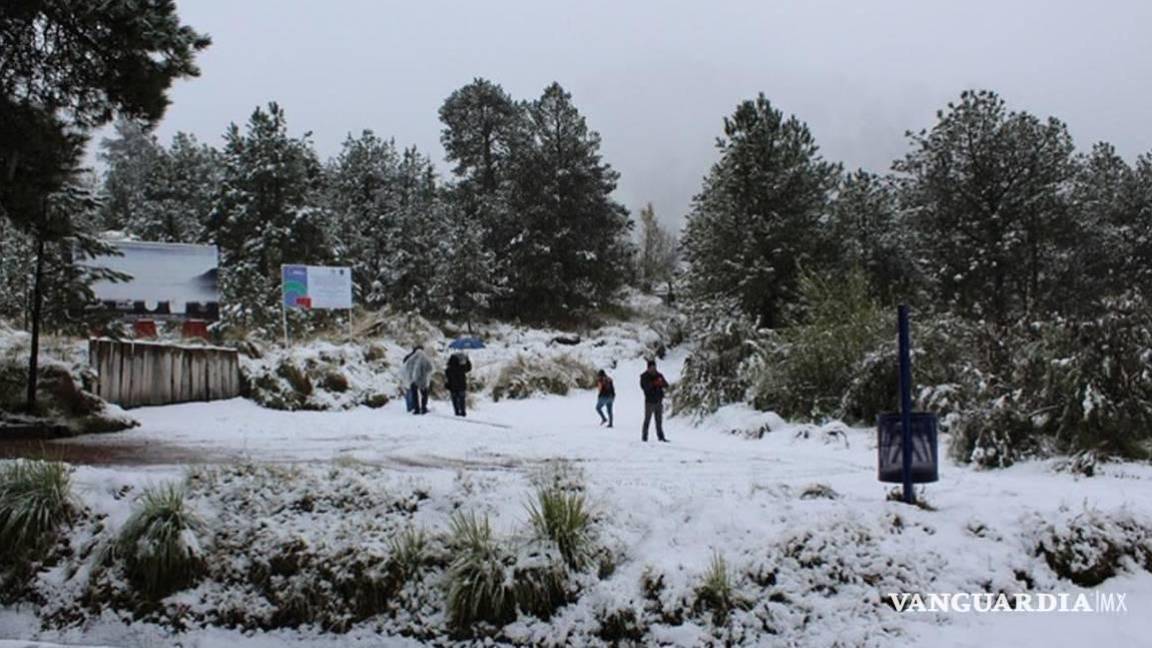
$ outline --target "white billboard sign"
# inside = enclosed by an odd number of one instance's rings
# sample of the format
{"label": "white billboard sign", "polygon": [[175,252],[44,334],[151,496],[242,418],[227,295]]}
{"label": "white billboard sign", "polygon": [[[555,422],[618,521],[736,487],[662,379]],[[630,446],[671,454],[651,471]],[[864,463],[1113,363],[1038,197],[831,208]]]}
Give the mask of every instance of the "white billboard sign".
{"label": "white billboard sign", "polygon": [[288,308],[315,309],[352,309],[352,279],[350,267],[340,267],[285,265],[282,269],[282,286],[284,306]]}
{"label": "white billboard sign", "polygon": [[127,282],[95,281],[91,287],[96,299],[120,310],[141,315],[213,317],[218,306],[219,296],[217,284],[218,255],[216,246],[134,241],[107,241],[120,255],[97,256],[84,261],[84,265],[105,268],[129,275]]}

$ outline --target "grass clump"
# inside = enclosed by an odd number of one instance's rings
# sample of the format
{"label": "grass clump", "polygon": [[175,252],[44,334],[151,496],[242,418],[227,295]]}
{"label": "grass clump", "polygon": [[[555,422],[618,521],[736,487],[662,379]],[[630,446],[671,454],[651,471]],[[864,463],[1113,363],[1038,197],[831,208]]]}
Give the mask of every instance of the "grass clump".
{"label": "grass clump", "polygon": [[488,518],[459,512],[451,519],[450,542],[458,554],[449,567],[447,604],[449,625],[457,632],[468,632],[474,623],[484,621],[502,626],[516,617],[515,593],[506,576],[513,559],[511,553],[494,538]]}
{"label": "grass clump", "polygon": [[198,515],[187,506],[184,490],[175,485],[169,484],[159,488],[146,490],[137,509],[128,520],[111,548],[109,557],[122,560],[129,579],[148,597],[159,598],[189,586],[197,580],[204,570],[204,560],[197,534],[204,531],[204,524]]}
{"label": "grass clump", "polygon": [[799,498],[803,500],[820,499],[826,499],[833,500],[841,498],[840,494],[831,487],[825,484],[819,483],[809,484],[801,493]]}
{"label": "grass clump", "polygon": [[732,576],[722,555],[716,552],[713,557],[700,585],[695,590],[694,611],[698,613],[710,613],[713,624],[719,626],[727,624],[729,616],[733,610],[745,607],[745,602],[735,590]]}
{"label": "grass clump", "polygon": [[70,471],[67,465],[59,462],[18,460],[0,468],[0,546],[4,547],[4,553],[11,557],[33,555],[54,544],[60,527],[71,522],[76,515],[77,507],[71,491]]}
{"label": "grass clump", "polygon": [[554,542],[565,564],[572,570],[583,571],[591,564],[596,553],[595,539],[592,527],[592,517],[585,497],[582,493],[569,492],[558,488],[538,487],[536,493],[536,499],[527,505],[531,525],[539,538]]}
{"label": "grass clump", "polygon": [[389,543],[390,547],[389,567],[405,581],[419,575],[430,555],[428,536],[422,529],[408,528],[391,539]]}

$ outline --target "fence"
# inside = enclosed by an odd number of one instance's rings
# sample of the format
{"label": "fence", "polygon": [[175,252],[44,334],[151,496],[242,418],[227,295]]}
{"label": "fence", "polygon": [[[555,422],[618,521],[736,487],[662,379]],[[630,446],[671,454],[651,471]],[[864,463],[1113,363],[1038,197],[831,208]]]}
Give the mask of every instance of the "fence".
{"label": "fence", "polygon": [[126,407],[222,399],[238,396],[240,391],[238,356],[235,350],[216,347],[182,346],[148,342],[117,341],[106,339],[89,339],[89,364],[97,373],[95,393],[105,400]]}

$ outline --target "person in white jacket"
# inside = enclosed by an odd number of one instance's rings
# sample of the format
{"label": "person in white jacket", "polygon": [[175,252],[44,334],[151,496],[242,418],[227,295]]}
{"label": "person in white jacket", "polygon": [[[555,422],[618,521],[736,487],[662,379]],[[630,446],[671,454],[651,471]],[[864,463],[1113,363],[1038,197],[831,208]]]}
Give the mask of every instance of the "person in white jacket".
{"label": "person in white jacket", "polygon": [[415,414],[428,414],[427,404],[429,389],[433,368],[433,364],[431,360],[425,353],[422,346],[416,346],[413,351],[404,360],[402,372],[402,378],[408,387],[408,395],[409,411]]}

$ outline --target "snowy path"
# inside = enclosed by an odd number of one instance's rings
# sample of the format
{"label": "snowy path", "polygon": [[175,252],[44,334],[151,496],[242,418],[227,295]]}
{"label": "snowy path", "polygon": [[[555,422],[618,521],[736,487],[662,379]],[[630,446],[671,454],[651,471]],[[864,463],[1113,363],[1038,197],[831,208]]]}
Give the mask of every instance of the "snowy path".
{"label": "snowy path", "polygon": [[[644,365],[639,360],[623,363],[614,373],[617,391],[615,428],[599,426],[593,391],[583,391],[564,397],[554,396],[494,403],[481,396],[465,420],[450,416],[448,402],[432,402],[432,414],[422,417],[407,414],[398,400],[378,410],[364,408],[343,412],[281,412],[264,409],[244,399],[133,410],[143,426],[126,432],[61,441],[93,448],[121,449],[114,455],[121,459],[129,448],[140,448],[143,463],[202,461],[308,462],[350,458],[404,470],[529,468],[543,461],[562,458],[581,464],[602,483],[644,481],[647,485],[671,488],[770,481],[815,479],[872,471],[874,465],[859,457],[829,453],[821,443],[811,453],[798,448],[784,456],[771,444],[759,444],[704,428],[696,428],[680,417],[664,421],[671,444],[656,444],[654,430],[647,445],[639,440],[644,401],[637,381]],[[680,358],[660,368],[671,381],[679,379]]]}

